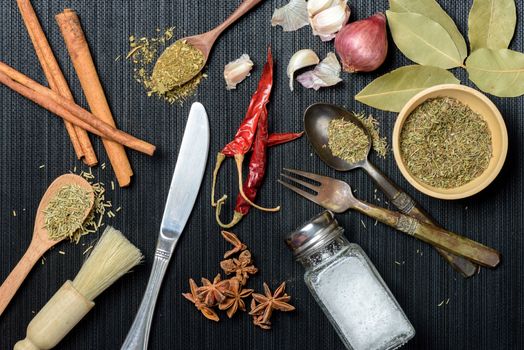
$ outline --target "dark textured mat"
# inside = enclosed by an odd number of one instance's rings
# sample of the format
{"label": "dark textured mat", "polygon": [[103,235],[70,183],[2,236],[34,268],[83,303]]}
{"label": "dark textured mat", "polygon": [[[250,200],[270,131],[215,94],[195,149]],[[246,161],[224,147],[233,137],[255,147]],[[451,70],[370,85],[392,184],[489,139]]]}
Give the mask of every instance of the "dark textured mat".
{"label": "dark textured mat", "polygon": [[[259,290],[265,280],[273,286],[286,279],[297,313],[274,316],[274,329],[268,333],[254,328],[246,314],[215,324],[205,320],[180,294],[188,289],[188,277],[212,276],[219,271],[218,263],[227,246],[220,236],[209,202],[210,176],[215,153],[234,133],[259,79],[267,45],[272,44],[276,61],[276,85],[270,108],[271,131],[301,130],[303,110],[313,102],[322,101],[345,105],[349,109],[374,113],[390,138],[395,115],[371,110],[353,100],[353,95],[378,75],[409,62],[393,47],[386,65],[376,74],[344,76],[344,84],[315,93],[298,87],[293,94],[288,89],[284,70],[294,50],[313,47],[323,58],[333,44],[323,44],[305,28],[290,34],[269,25],[273,9],[285,0],[268,0],[221,37],[209,63],[209,79],[203,83],[196,98],[206,106],[212,127],[211,154],[203,187],[191,218],[180,241],[160,294],[150,339],[150,349],[343,349],[341,342],[302,282],[303,269],[293,261],[281,237],[321,209],[276,185],[276,177],[281,167],[296,167],[348,180],[363,198],[374,202],[372,182],[361,172],[335,173],[314,156],[306,139],[271,150],[268,176],[259,201],[269,205],[281,202],[283,209],[278,215],[253,211],[235,230],[251,248],[261,272],[249,284]],[[478,276],[466,281],[448,267],[430,246],[398,234],[354,212],[338,216],[348,238],[365,248],[416,328],[417,335],[404,349],[518,349],[524,346],[522,251],[524,221],[522,213],[523,187],[522,138],[524,99],[493,99],[506,119],[510,140],[509,156],[501,174],[489,188],[471,199],[451,202],[435,200],[416,192],[401,176],[391,155],[385,160],[376,159],[376,163],[445,226],[499,249],[504,257],[500,267],[493,271],[483,269]],[[34,0],[35,7],[79,103],[86,104],[52,15],[70,6],[79,13],[119,128],[157,144],[160,150],[154,159],[129,151],[136,176],[131,189],[110,191],[107,196],[124,209],[109,223],[122,230],[146,255],[147,261],[97,299],[95,309],[61,342],[59,349],[119,349],[135,315],[149,275],[157,233],[177,153],[190,105],[172,106],[148,97],[132,79],[130,64],[114,59],[126,51],[129,34],[154,35],[155,29],[175,25],[177,36],[205,31],[226,17],[239,4],[237,0],[192,1],[188,0],[85,1]],[[0,280],[4,279],[30,243],[35,209],[47,185],[56,177],[78,165],[60,120],[1,86],[0,91],[0,227]],[[0,320],[0,349],[7,349],[24,336],[29,321],[66,279],[74,277],[83,261],[83,247],[65,243],[45,255],[45,264],[36,266]],[[4,1],[0,9],[0,59],[40,81],[44,81],[14,0]],[[233,91],[226,91],[222,76],[223,65],[247,52],[257,64],[250,78]],[[467,13],[472,1],[440,1],[458,23],[462,33],[467,33]],[[362,18],[387,8],[387,1],[352,1],[352,18]],[[224,167],[219,191],[231,193],[235,187],[231,162]],[[512,47],[524,51],[523,4],[518,0],[519,26]],[[113,178],[110,168],[93,170],[99,180],[109,184]],[[108,161],[99,140],[93,141],[102,162]],[[463,83],[468,84],[465,71],[456,71]],[[87,244],[96,237],[86,237],[82,242]],[[437,306],[449,298],[448,305]]]}

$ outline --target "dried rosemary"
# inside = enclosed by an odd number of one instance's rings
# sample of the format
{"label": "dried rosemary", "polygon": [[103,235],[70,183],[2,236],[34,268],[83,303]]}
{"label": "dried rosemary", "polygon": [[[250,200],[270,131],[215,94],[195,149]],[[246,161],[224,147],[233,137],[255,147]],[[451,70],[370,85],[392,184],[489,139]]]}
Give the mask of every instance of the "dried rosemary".
{"label": "dried rosemary", "polygon": [[487,125],[483,118],[466,105],[455,99],[447,97],[441,97],[426,101],[413,111],[404,124],[400,137],[400,151],[410,173],[423,182],[432,186],[440,188],[455,188],[470,182],[484,172],[488,165],[492,156],[492,144],[491,135]]}
{"label": "dried rosemary", "polygon": [[334,119],[330,121],[328,128],[328,146],[333,155],[342,159],[349,163],[356,163],[366,158],[370,144],[368,137],[363,130],[352,122],[341,119]]}
{"label": "dried rosemary", "polygon": [[66,185],[59,189],[57,193],[49,202],[44,212],[44,223],[50,239],[59,240],[66,238],[73,240],[77,233],[81,228],[85,220],[85,212],[92,205],[88,190],[76,185]]}

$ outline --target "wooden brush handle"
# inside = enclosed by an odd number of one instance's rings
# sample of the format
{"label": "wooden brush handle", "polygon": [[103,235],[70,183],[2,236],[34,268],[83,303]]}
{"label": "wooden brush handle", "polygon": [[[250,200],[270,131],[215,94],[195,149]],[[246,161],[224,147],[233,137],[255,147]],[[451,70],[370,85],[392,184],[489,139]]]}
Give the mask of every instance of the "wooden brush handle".
{"label": "wooden brush handle", "polygon": [[[399,209],[399,211],[412,217],[423,223],[438,227],[438,226],[420,206],[415,200],[410,197],[407,193],[402,190],[369,161],[366,161],[362,166],[363,168],[370,176],[383,193],[387,196],[392,204]],[[438,247],[434,247],[438,252],[454,269],[462,274],[466,278],[470,277],[476,274],[479,267],[463,257],[452,254]]]}
{"label": "wooden brush handle", "polygon": [[359,201],[354,208],[359,211],[381,222],[394,228],[447,251],[456,255],[462,256],[480,265],[490,267],[496,267],[500,261],[500,254],[495,250],[467,238],[434,226],[423,223],[412,217],[396,212],[381,208],[365,202]]}
{"label": "wooden brush handle", "polygon": [[95,304],[79,292],[74,287],[71,281],[66,281],[63,286],[59,289],[33,319],[29,324],[27,328],[26,338],[20,341],[15,344],[14,350],[44,350],[51,349],[57,345],[70,331],[92,308]]}
{"label": "wooden brush handle", "polygon": [[49,247],[45,246],[39,241],[33,240],[25,253],[18,263],[0,287],[0,317],[33,267],[38,262]]}

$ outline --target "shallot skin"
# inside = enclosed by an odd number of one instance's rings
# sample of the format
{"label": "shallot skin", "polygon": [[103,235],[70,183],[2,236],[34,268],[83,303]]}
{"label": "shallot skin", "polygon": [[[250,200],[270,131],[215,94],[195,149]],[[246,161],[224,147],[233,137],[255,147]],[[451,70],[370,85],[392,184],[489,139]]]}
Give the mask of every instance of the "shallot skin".
{"label": "shallot skin", "polygon": [[343,70],[350,73],[357,72],[370,72],[375,70],[383,64],[387,56],[388,48],[388,42],[386,24],[386,16],[382,13],[377,13],[369,18],[351,23],[342,28],[337,34],[335,38],[335,49],[341,60]]}

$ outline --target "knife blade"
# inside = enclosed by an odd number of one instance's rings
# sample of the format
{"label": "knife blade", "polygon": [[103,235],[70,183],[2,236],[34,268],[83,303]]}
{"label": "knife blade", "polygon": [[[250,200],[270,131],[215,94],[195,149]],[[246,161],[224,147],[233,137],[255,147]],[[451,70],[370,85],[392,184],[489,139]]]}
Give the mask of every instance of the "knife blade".
{"label": "knife blade", "polygon": [[145,293],[135,319],[121,348],[123,350],[146,350],[148,342],[151,324],[156,302],[164,275],[177,242],[181,235],[188,220],[199,192],[206,166],[208,156],[210,135],[208,117],[203,105],[197,102],[192,105],[190,111],[165,207],[151,273]]}

